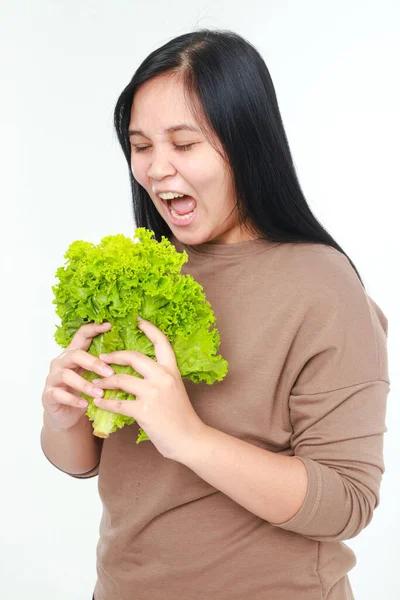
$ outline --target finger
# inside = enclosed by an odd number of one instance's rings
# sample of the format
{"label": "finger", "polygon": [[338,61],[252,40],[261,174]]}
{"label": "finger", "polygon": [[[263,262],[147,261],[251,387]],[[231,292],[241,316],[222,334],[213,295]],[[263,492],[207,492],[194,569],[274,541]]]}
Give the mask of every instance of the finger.
{"label": "finger", "polygon": [[104,390],[118,389],[124,391],[137,397],[139,397],[146,393],[149,384],[143,379],[127,374],[122,374],[122,373],[99,380],[95,380],[98,387]]}
{"label": "finger", "polygon": [[88,402],[82,398],[76,396],[61,388],[49,386],[46,389],[43,395],[43,403],[45,410],[60,404],[82,409],[83,408],[87,408]]}
{"label": "finger", "polygon": [[160,366],[151,358],[139,352],[123,350],[124,351],[116,351],[106,354],[100,354],[100,358],[104,360],[105,363],[122,365],[126,366],[130,366],[139,374],[146,378],[157,375],[157,371],[160,371]]}
{"label": "finger", "polygon": [[61,369],[72,369],[78,366],[83,368],[87,371],[92,371],[103,376],[109,376],[114,374],[114,370],[102,360],[88,353],[82,349],[73,349],[56,358],[51,364],[51,371],[57,371]]}
{"label": "finger", "polygon": [[48,376],[47,382],[50,387],[56,387],[61,385],[65,385],[81,393],[84,393],[89,396],[97,396],[101,397],[103,391],[101,388],[97,387],[70,369],[61,369],[53,373]]}
{"label": "finger", "polygon": [[176,368],[177,366],[175,354],[171,345],[166,335],[153,324],[149,321],[139,318],[140,320],[137,325],[154,345],[155,353],[158,364],[164,366],[172,368]]}
{"label": "finger", "polygon": [[127,416],[132,417],[137,421],[137,402],[132,400],[121,400],[113,399],[95,398],[94,401],[95,405],[102,409],[119,414]]}
{"label": "finger", "polygon": [[68,350],[75,349],[79,349],[88,350],[93,338],[94,337],[111,329],[111,325],[109,322],[105,322],[101,324],[92,323],[88,323],[80,327],[73,337],[67,349]]}

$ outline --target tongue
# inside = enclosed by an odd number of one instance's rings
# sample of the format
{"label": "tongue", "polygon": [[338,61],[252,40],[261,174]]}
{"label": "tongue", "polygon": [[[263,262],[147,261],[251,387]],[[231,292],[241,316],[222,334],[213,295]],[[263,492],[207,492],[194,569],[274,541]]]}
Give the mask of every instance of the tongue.
{"label": "tongue", "polygon": [[184,215],[189,213],[195,208],[196,204],[195,200],[189,196],[185,196],[181,198],[176,198],[171,200],[171,205],[175,212],[180,215]]}

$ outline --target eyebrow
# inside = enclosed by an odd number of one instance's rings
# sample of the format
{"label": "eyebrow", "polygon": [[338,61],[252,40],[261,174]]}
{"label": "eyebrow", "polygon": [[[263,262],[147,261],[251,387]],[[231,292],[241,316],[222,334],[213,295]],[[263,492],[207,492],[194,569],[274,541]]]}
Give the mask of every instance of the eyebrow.
{"label": "eyebrow", "polygon": [[[178,131],[185,130],[200,133],[200,130],[195,127],[188,124],[182,123],[184,124],[179,124],[175,126],[170,127],[164,130],[165,133],[172,133]],[[140,135],[144,137],[149,137],[145,135],[143,131],[139,130],[129,130],[128,132],[130,137],[134,135]]]}

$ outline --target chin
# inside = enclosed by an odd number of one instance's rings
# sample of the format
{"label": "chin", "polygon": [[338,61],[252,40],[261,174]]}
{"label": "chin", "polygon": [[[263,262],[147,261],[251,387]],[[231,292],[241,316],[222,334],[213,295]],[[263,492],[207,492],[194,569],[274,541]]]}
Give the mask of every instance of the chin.
{"label": "chin", "polygon": [[213,240],[212,234],[205,234],[187,231],[179,229],[173,232],[174,235],[178,240],[187,245],[200,245],[209,242]]}

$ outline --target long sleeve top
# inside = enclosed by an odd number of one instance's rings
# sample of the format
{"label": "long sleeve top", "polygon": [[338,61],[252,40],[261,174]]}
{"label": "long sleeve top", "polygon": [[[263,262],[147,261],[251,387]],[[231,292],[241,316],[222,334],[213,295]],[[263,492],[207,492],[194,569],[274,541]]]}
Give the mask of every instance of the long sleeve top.
{"label": "long sleeve top", "polygon": [[192,275],[201,285],[214,311],[221,340],[219,351],[230,366],[225,379],[212,385],[185,381],[186,391],[198,415],[208,425],[266,450],[302,459],[308,474],[308,491],[300,511],[285,523],[273,524],[258,517],[209,484],[184,465],[164,458],[150,441],[136,444],[138,425],[125,426],[104,440],[99,467],[82,477],[97,475],[103,510],[97,553],[98,578],[94,595],[96,600],[204,600],[340,600],[353,597],[347,573],[356,565],[356,556],[343,541],[354,537],[368,525],[379,502],[379,490],[384,469],[383,448],[387,396],[390,388],[387,352],[387,317],[368,295],[347,258],[333,247],[311,243],[278,243],[262,240],[226,245],[209,243],[188,247],[172,237],[176,250],[188,252],[189,259],[181,271]]}

